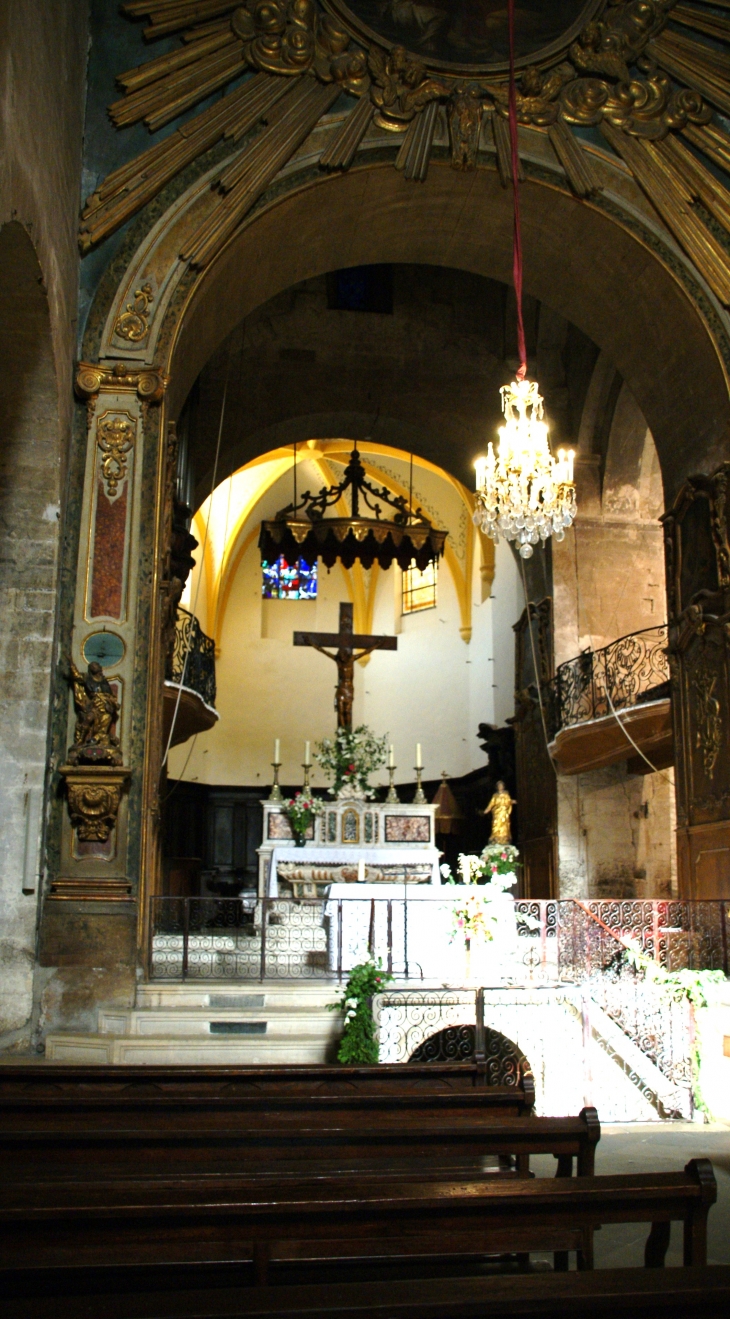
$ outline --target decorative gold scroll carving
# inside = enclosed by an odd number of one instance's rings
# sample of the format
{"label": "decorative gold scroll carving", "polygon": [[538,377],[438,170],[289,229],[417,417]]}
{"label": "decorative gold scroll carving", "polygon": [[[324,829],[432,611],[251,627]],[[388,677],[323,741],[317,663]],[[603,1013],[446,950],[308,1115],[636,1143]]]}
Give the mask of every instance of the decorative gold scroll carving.
{"label": "decorative gold scroll carving", "polygon": [[576,70],[585,74],[601,74],[627,85],[631,80],[629,69],[643,51],[651,37],[661,31],[676,0],[620,0],[609,4],[602,18],[588,23],[576,41],[570,46],[569,57]]}
{"label": "decorative gold scroll carving", "polygon": [[[373,118],[380,128],[402,133],[413,127],[396,162],[408,180],[425,178],[436,116],[414,123],[433,102],[446,103],[454,169],[473,169],[477,159],[480,122],[485,112],[492,116],[498,168],[505,187],[512,177],[506,154],[507,91],[505,78],[441,77],[401,47],[362,46],[356,27],[324,10],[316,0],[134,0],[124,8],[129,17],[149,16],[148,37],[182,33],[184,46],[118,77],[125,96],[111,108],[117,125],[144,120],[152,127],[168,121],[240,72],[242,62],[256,70],[254,77],[104,181],[89,200],[82,216],[80,243],[84,252],[119,227],[181,170],[222,138],[235,143],[259,123],[268,124],[231,163],[236,188],[222,176],[214,185],[223,195],[183,255],[197,267],[208,263],[335,100],[337,88],[362,98],[335,134],[321,161],[323,169],[348,169]],[[730,136],[721,124],[711,123],[713,105],[730,114],[730,20],[708,13],[707,6],[664,0],[608,0],[598,17],[551,59],[521,71],[516,110],[521,125],[548,129],[555,155],[577,197],[589,197],[601,184],[572,125],[609,128],[605,136],[722,301],[728,301],[730,281],[720,268],[728,262],[706,222],[705,210],[726,229],[730,223],[730,193],[705,166],[673,150],[653,159],[619,147],[617,136],[661,142],[680,132],[716,165],[728,170]],[[308,101],[313,116],[279,104],[291,82],[333,89],[333,97]]]}
{"label": "decorative gold scroll carving", "polygon": [[95,766],[75,766],[69,764],[59,767],[66,784],[69,814],[72,826],[76,831],[80,842],[106,842],[117,821],[123,788],[131,775],[131,771],[125,767]]}
{"label": "decorative gold scroll carving", "polygon": [[167,375],[156,368],[138,367],[120,361],[110,366],[80,362],[77,368],[75,383],[77,393],[83,398],[92,399],[99,393],[112,393],[135,392],[142,401],[148,403],[160,403],[169,379]]}
{"label": "decorative gold scroll carving", "polygon": [[124,312],[120,314],[115,324],[115,335],[136,344],[146,337],[149,329],[149,309],[153,299],[153,292],[150,284],[146,283],[135,291],[134,300],[128,303]]}
{"label": "decorative gold scroll carving", "polygon": [[126,417],[110,415],[99,422],[97,430],[97,444],[101,454],[101,473],[107,497],[112,501],[117,495],[121,484],[125,481],[127,474],[127,455],[134,448],[135,430],[134,423]]}

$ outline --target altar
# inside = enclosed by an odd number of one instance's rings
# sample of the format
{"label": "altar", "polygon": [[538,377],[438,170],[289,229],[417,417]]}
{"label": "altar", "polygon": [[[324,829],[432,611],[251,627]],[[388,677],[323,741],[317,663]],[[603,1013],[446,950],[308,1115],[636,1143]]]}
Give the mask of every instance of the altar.
{"label": "altar", "polygon": [[328,891],[323,911],[327,940],[327,968],[330,973],[346,973],[371,955],[398,979],[405,978],[440,984],[500,984],[515,977],[518,946],[514,902],[509,894],[495,898],[495,929],[493,940],[472,940],[468,950],[462,933],[456,932],[454,910],[475,890],[472,886],[452,885],[434,886],[402,884],[382,885],[366,884],[332,884]]}
{"label": "altar", "polygon": [[263,841],[258,850],[259,861],[258,884],[260,897],[273,897],[289,893],[298,898],[317,898],[331,884],[357,884],[361,890],[363,881],[379,885],[399,884],[440,886],[440,853],[435,844],[435,805],[428,803],[375,802],[351,798],[338,798],[326,803],[323,811],[310,825],[304,847],[295,847],[291,826],[281,802],[264,801]]}

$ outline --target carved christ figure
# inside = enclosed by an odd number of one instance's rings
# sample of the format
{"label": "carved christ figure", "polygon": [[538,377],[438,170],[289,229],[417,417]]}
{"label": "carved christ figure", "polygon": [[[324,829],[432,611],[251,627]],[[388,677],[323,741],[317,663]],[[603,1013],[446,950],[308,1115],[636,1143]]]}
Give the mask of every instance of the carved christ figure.
{"label": "carved christ figure", "polygon": [[[338,727],[351,729],[354,694],[354,663],[377,649],[397,650],[397,638],[384,636],[353,635],[353,605],[348,603],[340,603],[340,631],[335,634],[294,632],[294,645],[310,646],[337,664],[338,680],[335,693],[335,705]],[[336,647],[334,652],[327,647]]]}
{"label": "carved christ figure", "polygon": [[512,809],[516,802],[507,791],[504,782],[500,780],[496,786],[496,790],[484,811],[484,815],[492,813],[492,828],[489,843],[508,844],[512,843],[510,820]]}

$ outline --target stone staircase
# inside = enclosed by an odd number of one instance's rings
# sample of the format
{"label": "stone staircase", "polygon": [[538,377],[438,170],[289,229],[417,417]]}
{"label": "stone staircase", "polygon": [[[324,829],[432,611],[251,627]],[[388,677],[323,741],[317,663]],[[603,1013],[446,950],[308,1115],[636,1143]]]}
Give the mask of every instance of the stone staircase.
{"label": "stone staircase", "polygon": [[341,1024],[340,1014],[326,1009],[341,993],[337,982],[322,980],[312,982],[268,980],[264,984],[235,982],[181,983],[149,982],[138,986],[134,1008],[100,1008],[96,1033],[50,1033],[46,1040],[46,1061],[61,1063],[133,1065],[219,1065],[311,1063],[334,1061]]}

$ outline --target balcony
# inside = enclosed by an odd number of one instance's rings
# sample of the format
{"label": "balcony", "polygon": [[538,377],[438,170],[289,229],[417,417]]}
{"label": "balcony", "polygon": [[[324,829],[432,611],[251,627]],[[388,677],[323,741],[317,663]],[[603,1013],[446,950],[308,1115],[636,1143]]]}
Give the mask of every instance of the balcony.
{"label": "balcony", "polygon": [[216,709],[215,642],[202,631],[196,617],[183,608],[178,607],[173,649],[167,664],[163,696],[163,718],[164,742],[166,746],[174,718],[174,727],[171,746],[181,744],[196,734],[208,730],[214,726],[220,716]]}
{"label": "balcony", "polygon": [[559,666],[548,690],[552,732],[550,751],[562,774],[570,775],[601,768],[626,760],[631,773],[651,772],[640,751],[657,770],[673,765],[673,742],[666,626],[647,629],[621,638],[600,651],[588,651]]}

